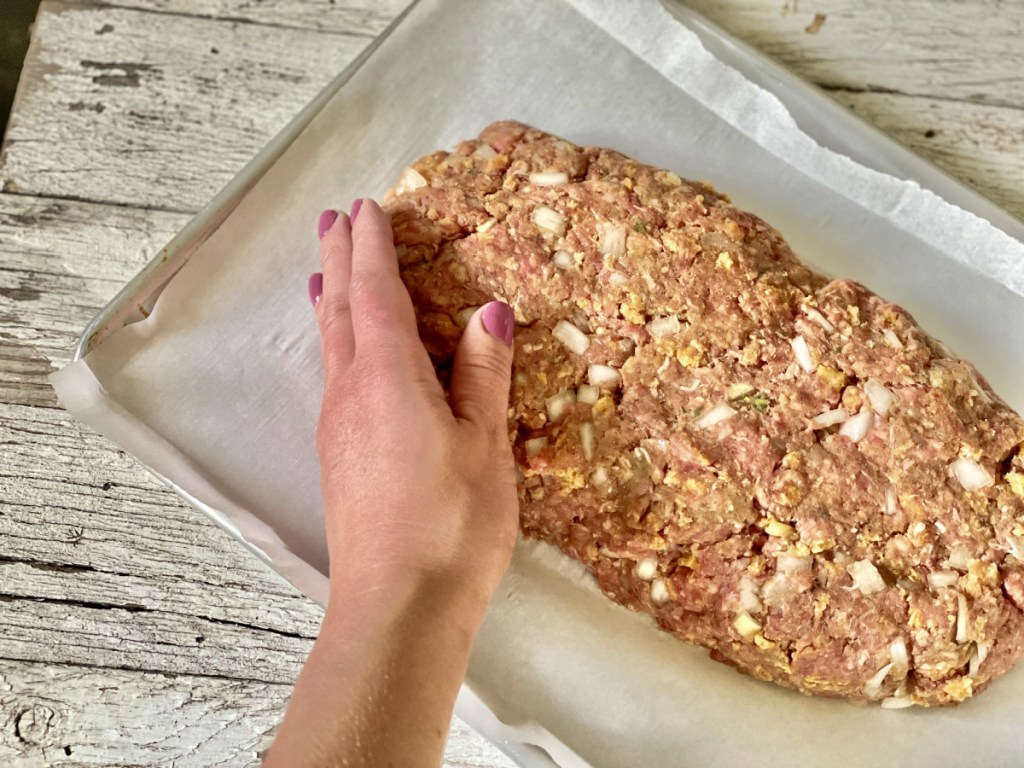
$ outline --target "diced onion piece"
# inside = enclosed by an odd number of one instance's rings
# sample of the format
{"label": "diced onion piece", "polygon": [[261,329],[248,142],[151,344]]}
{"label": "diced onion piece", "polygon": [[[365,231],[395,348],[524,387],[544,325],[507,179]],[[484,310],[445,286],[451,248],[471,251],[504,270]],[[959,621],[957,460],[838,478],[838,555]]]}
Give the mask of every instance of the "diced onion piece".
{"label": "diced onion piece", "polygon": [[949,469],[952,474],[959,482],[965,490],[970,491],[979,490],[993,485],[994,479],[981,465],[971,459],[960,457],[950,464]]}
{"label": "diced onion piece", "polygon": [[868,379],[865,383],[863,388],[869,404],[872,409],[881,416],[886,416],[895,399],[893,392],[875,379]]}
{"label": "diced onion piece", "polygon": [[791,536],[795,533],[795,529],[790,525],[772,518],[765,527],[765,532],[770,536],[782,538],[787,538]]}
{"label": "diced onion piece", "polygon": [[532,221],[539,228],[558,236],[564,235],[566,228],[566,221],[564,216],[559,212],[548,206],[541,205],[536,207],[532,213]]}
{"label": "diced onion piece", "polygon": [[897,510],[897,504],[898,502],[896,493],[894,487],[891,485],[887,487],[885,494],[885,512],[888,514],[894,514]]}
{"label": "diced onion piece", "polygon": [[552,186],[567,183],[569,179],[568,174],[564,172],[536,172],[530,174],[529,179],[531,184],[538,186]]}
{"label": "diced onion piece", "polygon": [[397,183],[393,189],[394,195],[402,195],[428,185],[427,179],[415,169],[411,167],[406,167],[402,172]]}
{"label": "diced onion piece", "polygon": [[909,653],[905,642],[902,638],[898,638],[890,643],[888,649],[893,669],[900,673],[905,673],[909,667]]}
{"label": "diced onion piece", "polygon": [[733,626],[740,635],[746,639],[750,639],[759,633],[763,627],[754,619],[750,615],[747,611],[743,610],[736,617],[733,622]]}
{"label": "diced onion piece", "polygon": [[695,426],[699,429],[707,429],[727,420],[736,415],[738,412],[727,403],[723,402],[716,405],[697,419]]}
{"label": "diced onion piece", "polygon": [[601,364],[593,364],[588,367],[588,381],[591,386],[606,389],[613,389],[619,386],[621,382],[621,375],[616,369],[610,366]]}
{"label": "diced onion piece", "polygon": [[481,144],[473,151],[472,156],[482,159],[492,159],[497,156],[498,153],[488,144]]}
{"label": "diced onion piece", "polygon": [[764,584],[762,588],[762,596],[765,602],[772,607],[783,606],[788,602],[793,593],[793,588],[788,579],[787,575],[783,573],[777,573],[768,579]]}
{"label": "diced onion piece", "polygon": [[599,226],[599,250],[603,255],[617,257],[625,254],[625,241],[626,235],[625,230],[621,225],[605,222]]}
{"label": "diced onion piece", "polygon": [[559,421],[565,416],[569,409],[576,401],[575,391],[571,390],[564,390],[546,399],[545,403],[547,415],[550,422],[555,422]]}
{"label": "diced onion piece", "polygon": [[976,677],[980,669],[980,665],[984,662],[988,655],[989,647],[986,643],[976,642],[974,651],[972,653],[969,662],[968,674],[972,677]]}
{"label": "diced onion piece", "polygon": [[596,403],[600,397],[600,388],[588,384],[579,386],[577,390],[577,402],[592,405]]}
{"label": "diced onion piece", "polygon": [[460,326],[464,328],[467,326],[472,316],[480,308],[477,306],[470,306],[464,308],[457,313],[457,321]]}
{"label": "diced onion piece", "polygon": [[967,571],[969,567],[970,555],[966,547],[962,544],[958,544],[951,548],[947,561],[950,567],[954,568],[961,571]]}
{"label": "diced onion piece", "polygon": [[745,576],[741,579],[739,586],[739,593],[740,603],[743,610],[749,614],[757,613],[763,610],[763,606],[756,587],[753,582],[749,577]]}
{"label": "diced onion piece", "polygon": [[747,383],[738,383],[730,386],[728,392],[728,398],[731,400],[739,399],[755,391],[755,387]]}
{"label": "diced onion piece", "polygon": [[811,307],[804,307],[804,311],[808,318],[823,328],[826,332],[831,333],[835,331],[835,326],[819,311]]}
{"label": "diced onion piece", "polygon": [[964,594],[957,592],[957,599],[956,640],[957,644],[965,644],[968,640],[968,609],[967,600]]}
{"label": "diced onion piece", "polygon": [[595,436],[594,423],[589,422],[582,422],[579,426],[581,445],[585,458],[589,460],[593,458],[595,450]]}
{"label": "diced onion piece", "polygon": [[873,677],[866,681],[862,689],[865,696],[872,699],[876,698],[880,692],[882,684],[892,668],[894,664],[890,663],[883,666]]}
{"label": "diced onion piece", "polygon": [[870,595],[883,591],[887,585],[874,564],[869,560],[863,559],[853,563],[847,567],[847,571],[853,579],[855,588],[865,595]]}
{"label": "diced onion piece", "polygon": [[635,569],[635,573],[637,577],[643,580],[648,581],[652,580],[657,574],[658,570],[658,560],[653,557],[647,557],[638,561]]}
{"label": "diced onion piece", "polygon": [[957,584],[960,575],[954,571],[935,571],[927,574],[927,581],[929,588],[933,591],[937,591],[940,589],[953,586]]}
{"label": "diced onion piece", "polygon": [[668,601],[670,596],[665,579],[658,578],[653,581],[651,587],[651,598],[654,603],[658,604],[662,604]]}
{"label": "diced onion piece", "polygon": [[914,706],[914,702],[907,696],[895,696],[883,699],[880,705],[882,709],[901,709]]}
{"label": "diced onion piece", "polygon": [[609,276],[609,282],[614,285],[623,285],[627,283],[629,279],[624,273],[617,271],[612,271]]}
{"label": "diced onion piece", "polygon": [[795,357],[798,363],[805,373],[813,373],[816,369],[811,356],[810,351],[805,339],[802,335],[796,335],[790,342]]}
{"label": "diced onion piece", "polygon": [[529,439],[524,442],[524,446],[527,457],[533,457],[537,455],[547,446],[549,441],[548,437],[538,437]]}
{"label": "diced onion piece", "polygon": [[487,232],[497,223],[497,219],[495,217],[491,217],[477,226],[476,231],[478,233],[483,234]]}
{"label": "diced onion piece", "polygon": [[849,412],[843,407],[832,409],[819,414],[811,419],[812,426],[816,429],[822,429],[845,421],[850,418]]}
{"label": "diced onion piece", "polygon": [[603,467],[597,467],[591,475],[590,479],[593,484],[598,486],[602,486],[607,484],[609,480],[607,470]]}
{"label": "diced onion piece", "polygon": [[777,571],[787,574],[791,574],[805,572],[811,570],[812,560],[811,555],[801,556],[785,553],[778,555],[777,562]]}
{"label": "diced onion piece", "polygon": [[581,331],[572,323],[565,320],[560,320],[555,326],[552,331],[552,335],[568,349],[575,354],[582,355],[586,352],[590,344],[590,340],[588,336]]}
{"label": "diced onion piece", "polygon": [[660,339],[678,333],[681,329],[681,325],[677,316],[673,315],[672,316],[660,317],[651,320],[645,327],[649,334],[655,339]]}
{"label": "diced onion piece", "polygon": [[874,416],[870,410],[863,410],[845,421],[840,429],[839,434],[848,438],[855,443],[860,442],[868,433],[871,427]]}
{"label": "diced onion piece", "polygon": [[576,264],[572,253],[566,250],[561,250],[561,249],[554,252],[552,256],[552,262],[557,269],[566,270],[571,268]]}
{"label": "diced onion piece", "polygon": [[890,347],[896,349],[904,349],[904,344],[902,342],[892,329],[887,328],[883,330],[883,338]]}

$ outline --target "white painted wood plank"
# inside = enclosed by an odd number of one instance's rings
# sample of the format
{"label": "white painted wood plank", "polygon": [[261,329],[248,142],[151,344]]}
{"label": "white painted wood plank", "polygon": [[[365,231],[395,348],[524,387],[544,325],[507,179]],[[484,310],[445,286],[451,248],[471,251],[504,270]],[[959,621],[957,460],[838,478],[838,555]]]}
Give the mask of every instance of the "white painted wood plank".
{"label": "white painted wood plank", "polygon": [[[723,28],[811,80],[828,88],[895,92],[910,95],[1024,109],[1024,0],[868,0],[686,0],[687,4]],[[816,33],[806,31],[818,14],[826,17]]]}
{"label": "white painted wood plank", "polygon": [[[291,686],[199,676],[180,676],[64,665],[47,665],[0,661],[0,761],[7,768],[37,768],[42,765],[70,768],[122,765],[163,766],[181,768],[228,768],[256,766],[272,739],[278,720],[291,692]],[[447,768],[508,768],[514,764],[460,721],[453,718],[443,766]]]}
{"label": "white painted wood plank", "polygon": [[242,21],[288,28],[300,28],[349,34],[372,36],[378,34],[407,4],[408,0],[276,0],[272,2],[253,2],[249,0],[100,0],[99,4],[92,0],[73,0],[75,4],[126,7],[147,11],[182,14],[190,16]]}
{"label": "white painted wood plank", "polygon": [[10,122],[0,175],[5,191],[191,212],[201,207],[335,75],[367,45],[366,38],[113,8],[68,7],[49,1],[37,21],[15,113]]}
{"label": "white painted wood plank", "polygon": [[[315,636],[321,617],[320,609],[262,563],[233,538],[152,478],[137,462],[57,409],[0,405],[0,444],[4,445],[0,471],[0,561],[0,593],[15,597],[47,598],[196,617],[248,626],[253,631],[278,631],[306,638]],[[4,612],[0,610],[0,658],[5,650]]]}
{"label": "white painted wood plank", "polygon": [[141,610],[82,605],[67,601],[40,601],[0,596],[0,632],[3,636],[0,658],[196,675],[209,675],[234,679],[289,684],[295,681],[312,645],[311,640],[269,631],[257,631],[250,627],[216,622],[193,616]]}
{"label": "white painted wood plank", "polygon": [[178,676],[55,665],[22,664],[0,661],[0,762],[11,768],[37,768],[41,766],[184,765],[220,767],[257,765],[258,755],[269,745],[280,713],[290,694],[290,686],[202,677]]}

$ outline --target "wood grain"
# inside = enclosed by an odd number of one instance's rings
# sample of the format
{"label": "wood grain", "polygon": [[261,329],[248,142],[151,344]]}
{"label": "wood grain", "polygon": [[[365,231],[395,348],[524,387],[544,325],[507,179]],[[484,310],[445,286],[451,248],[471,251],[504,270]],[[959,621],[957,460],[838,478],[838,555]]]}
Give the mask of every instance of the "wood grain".
{"label": "wood grain", "polygon": [[197,211],[329,81],[367,45],[369,38],[115,8],[76,7],[51,2],[43,4],[23,78],[35,86],[23,88],[9,125],[0,178],[4,191],[174,211]]}
{"label": "wood grain", "polygon": [[100,6],[131,8],[149,12],[168,13],[200,18],[228,20],[286,28],[308,29],[349,35],[376,36],[408,4],[409,0],[276,0],[272,2],[245,0],[71,0],[75,4],[86,6]]}
{"label": "wood grain", "polygon": [[[81,768],[88,766],[147,766],[229,768],[258,765],[260,755],[269,747],[280,714],[290,694],[290,686],[201,676],[172,676],[155,673],[61,665],[24,664],[0,661],[0,761],[7,768],[38,768],[42,765]],[[495,748],[479,738],[461,720],[452,722],[444,768],[510,768],[514,765]]]}

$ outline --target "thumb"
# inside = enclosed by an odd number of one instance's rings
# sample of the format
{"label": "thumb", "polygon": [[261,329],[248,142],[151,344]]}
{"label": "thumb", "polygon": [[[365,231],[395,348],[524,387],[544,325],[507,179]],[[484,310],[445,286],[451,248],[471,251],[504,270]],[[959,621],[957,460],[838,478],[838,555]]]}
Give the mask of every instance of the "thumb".
{"label": "thumb", "polygon": [[503,432],[506,424],[511,374],[514,316],[510,307],[503,302],[495,301],[487,304],[472,315],[464,331],[456,351],[449,393],[449,401],[453,414],[458,418],[488,429],[497,429]]}

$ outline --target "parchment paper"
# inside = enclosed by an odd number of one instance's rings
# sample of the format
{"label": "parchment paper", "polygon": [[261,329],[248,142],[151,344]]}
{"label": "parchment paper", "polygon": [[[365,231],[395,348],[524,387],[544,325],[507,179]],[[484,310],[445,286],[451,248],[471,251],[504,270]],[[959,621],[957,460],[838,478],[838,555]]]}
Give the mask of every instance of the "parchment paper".
{"label": "parchment paper", "polygon": [[[323,600],[327,565],[313,436],[322,382],[317,334],[306,296],[305,276],[318,268],[315,222],[321,208],[346,208],[355,196],[380,196],[410,159],[470,136],[495,119],[516,118],[583,143],[609,146],[687,177],[705,178],[780,229],[803,259],[828,274],[853,277],[911,310],[926,328],[975,362],[1010,405],[1023,410],[1024,342],[1014,329],[1024,327],[1024,245],[912,183],[895,180],[821,148],[799,131],[779,101],[712,57],[653,0],[624,3],[607,0],[423,0],[164,290],[151,317],[116,333],[84,359],[52,377],[65,406],[219,515],[306,593]],[[807,698],[747,679],[654,629],[650,621],[609,603],[575,565],[545,546],[521,544],[476,645],[467,682],[500,719],[535,735],[563,765],[624,766],[796,765],[1016,765],[1024,720],[1024,672],[1017,669],[980,698],[953,710],[890,712]],[[473,708],[463,714],[474,725],[489,713]]]}

